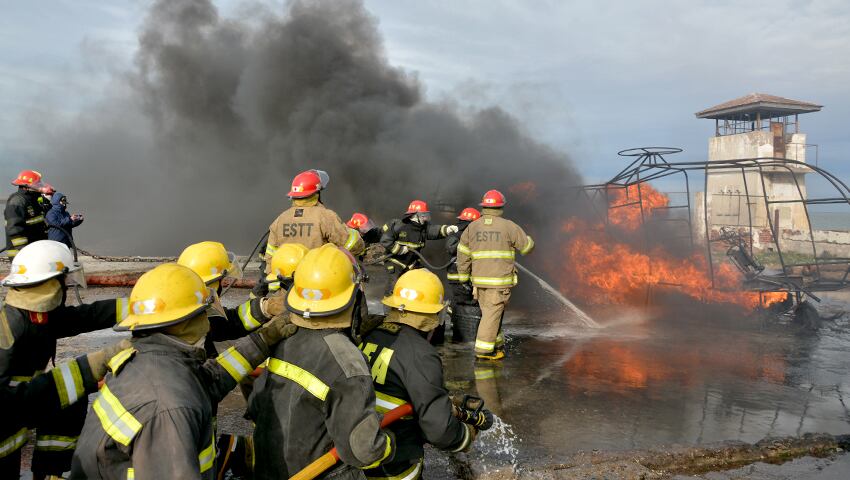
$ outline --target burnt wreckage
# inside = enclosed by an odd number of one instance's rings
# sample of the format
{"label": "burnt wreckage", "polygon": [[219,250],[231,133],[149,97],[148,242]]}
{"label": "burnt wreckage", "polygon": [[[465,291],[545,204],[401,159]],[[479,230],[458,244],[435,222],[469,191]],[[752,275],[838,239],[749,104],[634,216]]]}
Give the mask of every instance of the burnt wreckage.
{"label": "burnt wreckage", "polygon": [[[671,229],[681,241],[689,242],[694,252],[702,251],[706,257],[712,288],[719,288],[716,276],[719,262],[729,262],[743,274],[743,289],[759,293],[776,292],[789,292],[789,300],[799,304],[807,297],[819,302],[818,292],[835,291],[850,287],[850,259],[823,251],[823,243],[816,240],[810,214],[811,207],[817,205],[836,205],[850,207],[850,190],[844,182],[829,172],[817,166],[789,159],[772,157],[689,162],[672,162],[664,158],[683,150],[670,147],[643,147],[618,151],[619,156],[635,158],[630,164],[606,183],[582,186],[577,190],[589,200],[595,214],[608,225],[611,209],[630,207],[639,207],[641,225],[651,222],[677,223],[680,227]],[[692,181],[702,182],[703,192],[709,192],[709,179],[718,174],[737,175],[744,190],[736,196],[744,200],[744,219],[735,225],[724,225],[712,218],[710,205],[712,194],[697,193],[696,210],[692,208]],[[803,215],[805,228],[797,230],[797,248],[792,252],[779,228],[779,219],[770,212],[778,205],[795,205]],[[648,208],[649,182],[655,181],[678,184],[679,201]],[[788,174],[794,189],[792,198],[778,198],[770,193],[765,183],[766,176],[777,173]],[[808,198],[799,179],[800,174],[813,174],[826,182],[832,195]],[[758,252],[770,252],[778,261],[779,269],[767,269],[758,259]],[[645,229],[645,252],[658,243]],[[756,214],[766,221],[766,229],[761,229],[753,222]],[[616,198],[626,198],[625,202],[612,204],[613,192],[622,189]],[[653,268],[651,255],[647,255],[650,272]],[[754,250],[754,238],[760,242],[760,249]],[[799,251],[801,243],[805,245],[804,252]]]}

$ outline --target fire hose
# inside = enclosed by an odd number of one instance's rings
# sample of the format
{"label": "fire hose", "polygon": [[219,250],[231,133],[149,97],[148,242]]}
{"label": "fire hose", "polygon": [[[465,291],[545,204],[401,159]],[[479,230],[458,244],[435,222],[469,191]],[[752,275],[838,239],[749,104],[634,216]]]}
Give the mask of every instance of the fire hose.
{"label": "fire hose", "polygon": [[[453,405],[453,415],[462,422],[473,426],[476,430],[483,431],[492,427],[494,419],[492,413],[484,409],[484,400],[479,397],[465,394],[460,406]],[[334,466],[340,459],[337,449],[334,448],[314,461],[290,478],[290,480],[311,480],[320,475],[328,469]],[[403,417],[413,415],[411,404],[404,404],[387,412],[382,419],[380,427],[385,428]]]}

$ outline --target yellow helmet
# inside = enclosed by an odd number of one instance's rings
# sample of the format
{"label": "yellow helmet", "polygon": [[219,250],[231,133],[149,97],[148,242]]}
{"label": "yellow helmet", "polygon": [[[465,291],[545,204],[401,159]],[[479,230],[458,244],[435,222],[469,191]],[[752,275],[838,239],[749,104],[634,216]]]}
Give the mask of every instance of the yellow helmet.
{"label": "yellow helmet", "polygon": [[266,280],[271,281],[277,281],[279,276],[285,279],[291,278],[296,268],[301,261],[310,250],[300,243],[286,243],[279,246],[277,250],[273,255],[270,262],[270,273],[266,276]]}
{"label": "yellow helmet", "polygon": [[129,315],[116,326],[115,330],[128,330],[135,331],[165,327],[186,321],[205,311],[212,298],[208,288],[200,277],[190,268],[174,263],[167,263],[158,266],[142,275],[130,293],[129,302]]}
{"label": "yellow helmet", "polygon": [[232,252],[227,251],[221,242],[205,241],[188,246],[177,259],[178,264],[188,267],[198,274],[207,285],[220,280],[226,276],[232,278],[241,278],[242,273],[235,256]]}
{"label": "yellow helmet", "polygon": [[332,244],[326,244],[321,247],[309,251],[297,267],[294,274],[294,283],[286,297],[286,307],[291,312],[307,321],[296,318],[291,319],[295,324],[307,328],[329,328],[350,326],[351,316],[339,316],[353,306],[357,293],[355,271],[350,257]]}
{"label": "yellow helmet", "polygon": [[411,312],[433,314],[440,312],[444,307],[443,299],[444,289],[442,282],[435,274],[425,269],[415,269],[401,275],[394,286],[392,295],[384,298],[382,302],[386,306],[405,312]]}

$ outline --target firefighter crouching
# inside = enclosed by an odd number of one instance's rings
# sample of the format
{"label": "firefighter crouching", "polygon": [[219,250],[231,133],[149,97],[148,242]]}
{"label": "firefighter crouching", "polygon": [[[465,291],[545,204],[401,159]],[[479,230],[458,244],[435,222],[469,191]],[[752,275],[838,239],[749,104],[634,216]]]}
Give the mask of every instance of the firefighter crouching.
{"label": "firefighter crouching", "polygon": [[19,189],[8,198],[4,211],[6,243],[6,255],[10,258],[14,258],[23,247],[36,241],[47,239],[47,230],[45,222],[45,211],[41,201],[42,197],[41,190],[43,186],[41,173],[31,170],[23,170],[11,183]]}
{"label": "firefighter crouching", "polygon": [[109,361],[110,371],[88,414],[74,457],[70,479],[115,479],[214,478],[215,443],[211,408],[268,355],[269,348],[296,329],[283,315],[265,324],[214,359],[207,360],[202,344],[210,328],[206,312],[212,298],[202,279],[190,269],[174,262],[158,266],[141,276],[131,292],[129,300],[130,314],[116,326],[115,330],[132,332],[132,347],[117,354]]}
{"label": "firefighter crouching", "polygon": [[369,361],[377,399],[377,412],[384,413],[406,403],[412,404],[414,416],[397,422],[390,427],[397,439],[396,453],[392,460],[365,472],[368,478],[395,478],[411,480],[421,477],[424,457],[423,443],[429,443],[437,448],[452,452],[463,451],[469,447],[476,434],[475,428],[460,421],[454,416],[454,408],[444,385],[442,364],[438,353],[426,338],[439,324],[438,314],[443,308],[443,285],[437,276],[424,269],[416,269],[403,274],[395,285],[392,295],[383,299],[383,303],[390,309],[384,322],[364,338],[361,348]]}
{"label": "firefighter crouching", "polygon": [[425,245],[427,240],[443,238],[459,230],[455,225],[430,225],[431,216],[426,202],[419,200],[414,200],[409,205],[403,219],[394,219],[382,227],[383,233],[379,242],[391,256],[385,263],[389,276],[386,291],[386,295],[390,294],[397,279],[404,273],[419,266],[420,260],[414,251],[419,252]]}
{"label": "firefighter crouching", "polygon": [[[66,280],[84,285],[84,272],[65,245],[54,241],[42,240],[27,245],[13,259],[10,273],[1,283],[8,289],[0,320],[0,388],[7,389],[31,380],[48,366],[48,362],[55,356],[57,339],[114,326],[122,317],[127,299],[105,300],[72,307],[64,305],[67,290]],[[64,380],[71,379],[75,387],[61,389],[62,412],[40,414],[33,424],[36,428],[36,442],[32,465],[34,478],[41,478],[47,475],[60,475],[70,468],[71,456],[85,417],[86,402],[75,402],[87,387],[80,365],[70,364],[65,368],[54,369],[54,374],[62,373]],[[2,408],[0,412],[0,478],[17,478],[20,470],[20,450],[27,440],[26,417],[14,409]]]}
{"label": "firefighter crouching", "polygon": [[352,319],[358,303],[362,301],[362,292],[355,280],[354,260],[333,245],[326,245],[310,251],[296,268],[293,286],[286,296],[286,306],[290,313],[292,322],[300,327],[297,333],[274,350],[265,372],[256,380],[249,407],[249,415],[255,423],[255,479],[288,478],[336,446],[342,463],[324,475],[338,479],[357,479],[363,476],[361,469],[372,468],[392,457],[395,442],[392,435],[380,429],[380,421],[375,409],[375,394],[368,366],[362,354],[352,341]]}
{"label": "firefighter crouching", "polygon": [[482,208],[482,216],[470,224],[462,234],[457,250],[457,266],[461,281],[469,281],[475,290],[474,294],[482,311],[482,315],[477,334],[475,345],[476,358],[498,360],[504,358],[504,338],[500,328],[506,305],[510,297],[511,289],[517,282],[514,260],[517,249],[523,256],[531,252],[534,246],[533,240],[515,223],[502,217],[503,209],[506,202],[504,195],[496,190],[490,190],[485,194],[481,203]]}
{"label": "firefighter crouching", "polygon": [[[268,264],[278,247],[285,243],[299,243],[310,249],[331,243],[344,248],[358,256],[365,248],[358,231],[347,228],[338,215],[321,203],[321,191],[325,185],[319,171],[311,170],[297,175],[293,180],[288,196],[292,199],[292,206],[284,212],[271,224],[264,259]],[[265,273],[270,273],[267,265]]]}

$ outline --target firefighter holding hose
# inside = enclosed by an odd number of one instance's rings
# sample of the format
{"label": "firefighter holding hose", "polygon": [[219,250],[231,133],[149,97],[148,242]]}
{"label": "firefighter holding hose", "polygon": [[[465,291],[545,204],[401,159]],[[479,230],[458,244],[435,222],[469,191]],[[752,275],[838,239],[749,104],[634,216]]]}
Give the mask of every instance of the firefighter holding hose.
{"label": "firefighter holding hose", "polygon": [[458,227],[453,225],[430,225],[431,215],[426,202],[419,200],[413,200],[409,205],[403,219],[394,219],[382,227],[383,232],[379,242],[390,256],[386,263],[389,279],[386,290],[388,296],[391,292],[396,280],[406,271],[418,268],[420,260],[415,252],[419,252],[425,245],[427,240],[440,239],[458,231]]}
{"label": "firefighter holding hose", "polygon": [[514,261],[517,249],[524,256],[534,249],[534,241],[515,223],[502,217],[506,200],[504,195],[497,190],[490,190],[483,196],[481,217],[470,224],[463,233],[457,248],[457,266],[461,281],[469,281],[474,289],[473,296],[477,299],[482,312],[482,317],[478,328],[475,346],[476,357],[485,360],[501,360],[504,356],[504,337],[501,331],[501,325],[505,308],[510,297],[511,289],[518,283]]}
{"label": "firefighter holding hose", "polygon": [[[477,432],[476,427],[462,422],[457,417],[468,418],[460,408],[453,406],[444,384],[443,369],[439,354],[426,338],[439,324],[438,313],[444,309],[442,283],[436,275],[425,269],[416,269],[404,273],[395,284],[392,294],[382,300],[390,309],[384,322],[364,338],[361,348],[369,361],[377,398],[376,409],[382,414],[406,403],[412,404],[414,417],[404,417],[389,428],[395,433],[398,447],[392,461],[365,471],[367,478],[402,478],[411,480],[421,477],[424,457],[423,444],[427,442],[437,448],[451,452],[464,451],[470,446]],[[492,423],[492,414],[486,410],[481,412],[479,429],[487,429]]]}

